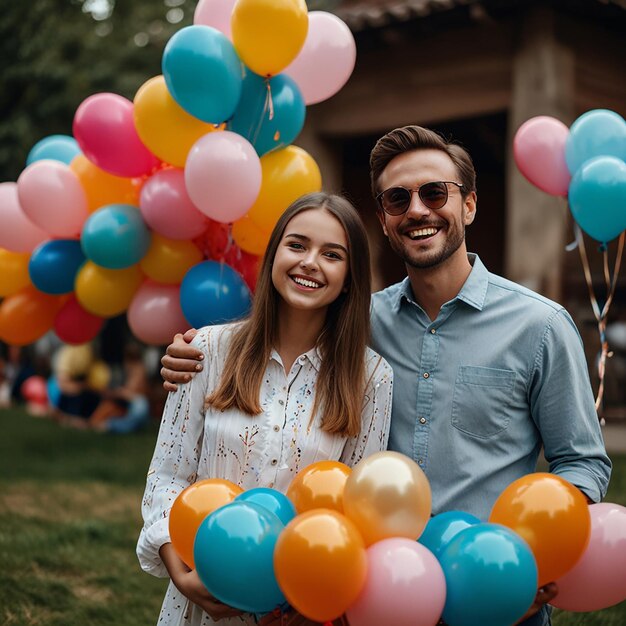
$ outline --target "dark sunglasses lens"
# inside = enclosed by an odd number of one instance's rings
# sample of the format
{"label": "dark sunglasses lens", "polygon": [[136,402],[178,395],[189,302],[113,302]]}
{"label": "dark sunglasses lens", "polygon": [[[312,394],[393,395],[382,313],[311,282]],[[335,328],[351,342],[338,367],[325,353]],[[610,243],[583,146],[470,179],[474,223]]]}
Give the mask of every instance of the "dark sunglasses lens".
{"label": "dark sunglasses lens", "polygon": [[433,182],[422,185],[419,190],[419,196],[422,201],[428,208],[435,209],[440,209],[445,205],[448,197],[448,192],[446,184],[442,182]]}
{"label": "dark sunglasses lens", "polygon": [[386,190],[381,197],[383,210],[392,215],[398,215],[404,213],[410,204],[411,198],[411,192],[401,187],[396,187]]}

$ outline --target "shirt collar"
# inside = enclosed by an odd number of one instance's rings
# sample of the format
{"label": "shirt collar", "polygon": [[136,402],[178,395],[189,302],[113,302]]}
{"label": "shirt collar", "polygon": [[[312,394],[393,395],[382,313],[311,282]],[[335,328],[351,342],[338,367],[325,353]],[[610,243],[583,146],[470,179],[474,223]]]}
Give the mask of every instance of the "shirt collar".
{"label": "shirt collar", "polygon": [[[315,347],[300,356],[296,359],[296,362],[303,362],[303,360],[308,360],[315,369],[319,372],[321,367],[322,359],[318,347]],[[281,357],[275,349],[272,349],[270,356],[270,360],[276,360],[282,367],[283,363]]]}

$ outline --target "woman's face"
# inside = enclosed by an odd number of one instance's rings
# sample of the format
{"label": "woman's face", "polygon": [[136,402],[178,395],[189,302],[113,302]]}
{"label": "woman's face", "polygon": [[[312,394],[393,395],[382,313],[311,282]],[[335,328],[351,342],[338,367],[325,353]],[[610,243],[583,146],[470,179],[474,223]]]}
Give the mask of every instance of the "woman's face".
{"label": "woman's face", "polygon": [[294,309],[307,310],[325,310],[343,291],[349,274],[348,242],[346,234],[340,221],[326,209],[318,208],[303,211],[295,216],[288,222],[276,252],[272,268],[272,282],[284,303]]}

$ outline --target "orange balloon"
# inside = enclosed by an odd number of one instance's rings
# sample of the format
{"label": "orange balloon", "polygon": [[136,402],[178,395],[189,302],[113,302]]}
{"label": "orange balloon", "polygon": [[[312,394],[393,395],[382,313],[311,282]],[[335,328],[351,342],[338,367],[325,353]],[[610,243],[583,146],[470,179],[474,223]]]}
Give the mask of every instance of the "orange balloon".
{"label": "orange balloon", "polygon": [[259,226],[248,217],[245,216],[233,223],[232,232],[233,239],[240,249],[246,252],[257,256],[261,256],[265,253],[270,237],[270,232]]}
{"label": "orange balloon", "polygon": [[332,461],[319,461],[308,466],[298,473],[291,482],[286,495],[293,503],[298,513],[303,513],[307,511],[319,508],[332,509],[344,513],[343,502],[343,495],[346,482],[352,471],[348,466],[340,462]]}
{"label": "orange balloon", "polygon": [[30,285],[31,285],[28,268],[30,257],[30,253],[24,253],[14,252],[0,248],[0,298],[11,295]]}
{"label": "orange balloon", "polygon": [[171,542],[178,555],[190,568],[195,569],[193,557],[193,548],[196,532],[202,521],[215,510],[233,501],[244,490],[237,485],[225,479],[206,479],[197,482],[183,490],[177,497],[172,506],[169,518],[169,529]]}
{"label": "orange balloon", "polygon": [[275,575],[280,587],[289,603],[307,618],[320,622],[329,621],[340,617],[359,595],[365,583],[367,572],[367,557],[363,540],[354,524],[342,514],[330,509],[317,509],[297,516],[281,532],[276,543],[274,554]]}
{"label": "orange balloon", "polygon": [[538,566],[538,585],[541,586],[557,580],[569,571],[581,557],[589,542],[591,530],[591,521],[588,506],[584,495],[570,483],[559,476],[548,473],[532,473],[512,482],[497,499],[490,515],[489,521],[507,526],[520,535],[530,545]]}
{"label": "orange balloon", "polygon": [[188,270],[203,259],[202,253],[194,243],[189,241],[169,239],[153,231],[149,250],[140,262],[141,269],[151,279],[158,283],[175,285],[180,284]]}

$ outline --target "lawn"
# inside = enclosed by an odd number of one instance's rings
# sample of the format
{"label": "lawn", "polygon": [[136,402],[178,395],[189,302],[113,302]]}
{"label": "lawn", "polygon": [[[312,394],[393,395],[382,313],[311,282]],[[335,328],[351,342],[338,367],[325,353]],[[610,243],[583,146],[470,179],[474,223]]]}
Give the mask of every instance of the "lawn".
{"label": "lawn", "polygon": [[[155,623],[166,583],[141,572],[134,553],[136,539],[141,525],[140,504],[146,472],[154,445],[156,426],[140,434],[118,437],[65,429],[49,421],[31,417],[18,410],[0,411],[0,622],[9,626],[26,625],[67,626],[147,626]],[[621,626],[626,623],[626,602],[617,607],[590,614],[557,613],[554,620],[554,626]],[[608,501],[626,504],[626,456],[617,456]]]}

